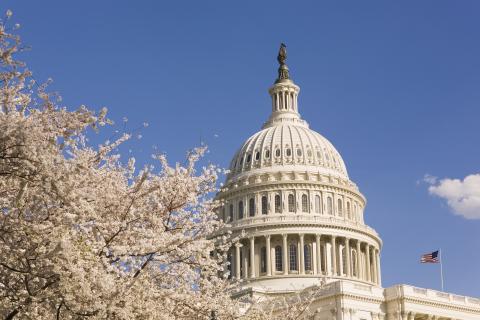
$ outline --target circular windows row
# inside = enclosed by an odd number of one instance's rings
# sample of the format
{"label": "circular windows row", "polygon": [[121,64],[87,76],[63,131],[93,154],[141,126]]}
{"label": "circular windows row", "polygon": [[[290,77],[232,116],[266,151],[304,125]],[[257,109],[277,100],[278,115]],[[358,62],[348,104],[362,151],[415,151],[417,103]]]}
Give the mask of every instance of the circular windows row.
{"label": "circular windows row", "polygon": [[[288,157],[292,157],[292,149],[288,147],[285,151],[285,155]],[[256,161],[259,161],[261,157],[261,151],[256,151],[254,155]],[[276,148],[275,151],[275,157],[278,158],[281,156],[281,148]],[[302,149],[298,148],[296,151],[296,157],[302,157],[303,153]],[[246,163],[250,163],[252,160],[252,154],[248,153],[246,157]],[[266,149],[264,155],[265,159],[270,159],[270,150]],[[307,153],[307,157],[310,158],[313,156],[312,150],[308,148]],[[318,149],[317,154],[317,158],[320,159],[322,158],[322,153]],[[326,152],[324,153],[326,161],[330,161],[330,156]],[[339,161],[333,156],[332,159],[334,164],[339,164]],[[239,163],[241,167],[244,162],[244,157],[242,157]],[[234,164],[233,168],[237,168],[238,160],[236,160]]]}

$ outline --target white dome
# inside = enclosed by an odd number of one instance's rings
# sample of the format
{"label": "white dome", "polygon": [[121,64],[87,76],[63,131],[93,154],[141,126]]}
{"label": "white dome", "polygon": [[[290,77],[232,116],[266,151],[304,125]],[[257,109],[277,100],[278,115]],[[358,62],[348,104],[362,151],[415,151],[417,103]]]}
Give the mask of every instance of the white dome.
{"label": "white dome", "polygon": [[270,126],[256,133],[244,142],[235,155],[230,164],[230,178],[241,173],[253,170],[294,171],[297,169],[303,172],[308,171],[342,177],[340,178],[348,179],[347,169],[342,158],[336,149],[328,140],[318,133],[309,129],[307,124],[303,123],[285,124],[279,124]]}

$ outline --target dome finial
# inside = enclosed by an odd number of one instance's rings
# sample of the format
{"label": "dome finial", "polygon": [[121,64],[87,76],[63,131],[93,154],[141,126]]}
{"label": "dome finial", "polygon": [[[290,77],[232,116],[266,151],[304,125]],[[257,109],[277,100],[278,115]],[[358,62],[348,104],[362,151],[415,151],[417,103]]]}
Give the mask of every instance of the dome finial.
{"label": "dome finial", "polygon": [[278,77],[275,82],[276,83],[290,80],[289,75],[289,71],[288,67],[285,62],[287,58],[286,44],[282,43],[281,43],[277,59],[280,65],[278,71]]}

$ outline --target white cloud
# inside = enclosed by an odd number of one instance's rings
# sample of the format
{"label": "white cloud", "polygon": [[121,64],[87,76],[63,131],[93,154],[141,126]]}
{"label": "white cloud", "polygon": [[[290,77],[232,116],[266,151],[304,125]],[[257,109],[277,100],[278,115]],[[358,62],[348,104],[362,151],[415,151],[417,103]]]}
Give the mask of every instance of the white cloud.
{"label": "white cloud", "polygon": [[428,189],[431,194],[437,196],[446,200],[448,205],[453,212],[454,213],[468,219],[480,219],[480,174],[467,175],[463,180],[457,179],[453,179],[447,178],[439,180],[435,177],[429,175],[425,175],[424,180],[426,182],[430,185]]}

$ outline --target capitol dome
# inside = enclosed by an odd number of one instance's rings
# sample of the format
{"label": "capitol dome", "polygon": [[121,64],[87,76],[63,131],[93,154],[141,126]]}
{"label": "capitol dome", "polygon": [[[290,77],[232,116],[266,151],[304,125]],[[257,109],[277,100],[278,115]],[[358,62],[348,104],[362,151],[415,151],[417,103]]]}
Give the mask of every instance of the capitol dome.
{"label": "capitol dome", "polygon": [[350,180],[343,160],[336,148],[323,136],[309,128],[308,123],[301,118],[298,109],[298,96],[300,89],[290,78],[288,67],[285,63],[286,55],[285,47],[281,46],[278,58],[280,65],[277,79],[269,91],[271,98],[271,114],[260,130],[243,143],[232,159],[226,180],[217,197],[222,203],[218,216],[227,223],[224,231],[232,234],[237,241],[228,251],[229,277],[242,280],[242,289],[271,294],[297,291],[312,285],[331,282],[339,279],[376,286],[381,286],[380,257],[381,239],[375,231],[364,223],[364,211],[366,200],[355,183]]}
{"label": "capitol dome", "polygon": [[[232,160],[230,166],[230,177],[238,176],[254,170],[259,171],[298,170],[321,173],[340,177],[344,179],[348,179],[347,171],[343,159],[335,148],[328,140],[318,133],[309,129],[308,125],[304,122],[297,122],[295,123],[277,123],[269,124],[262,130],[256,133],[243,143]],[[276,117],[280,118],[279,113]]]}

